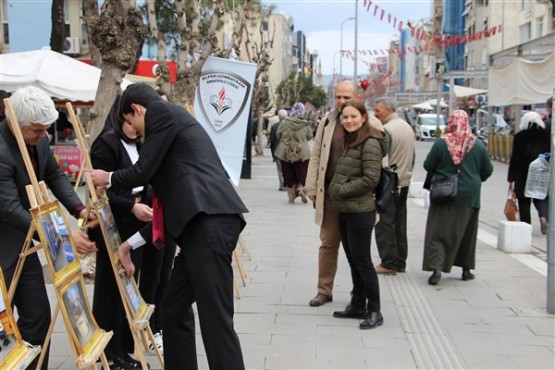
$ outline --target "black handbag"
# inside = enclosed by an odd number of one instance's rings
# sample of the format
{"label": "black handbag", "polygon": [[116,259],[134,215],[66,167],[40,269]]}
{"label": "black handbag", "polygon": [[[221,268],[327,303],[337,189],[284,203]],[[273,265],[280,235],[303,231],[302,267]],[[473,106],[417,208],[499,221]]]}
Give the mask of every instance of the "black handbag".
{"label": "black handbag", "polygon": [[389,167],[382,167],[381,169],[380,180],[376,189],[376,207],[380,213],[385,213],[392,205],[394,200],[397,195],[398,187],[398,176],[396,171],[397,167],[395,164]]}
{"label": "black handbag", "polygon": [[430,202],[438,204],[447,203],[451,201],[456,197],[458,190],[458,178],[459,170],[456,174],[446,178],[438,179],[432,179],[430,189]]}

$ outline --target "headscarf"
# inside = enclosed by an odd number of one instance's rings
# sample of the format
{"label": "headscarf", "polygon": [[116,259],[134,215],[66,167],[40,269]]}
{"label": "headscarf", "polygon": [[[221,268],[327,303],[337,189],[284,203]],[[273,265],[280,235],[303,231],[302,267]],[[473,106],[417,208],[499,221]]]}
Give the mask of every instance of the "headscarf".
{"label": "headscarf", "polygon": [[293,117],[302,118],[305,116],[306,110],[305,106],[302,103],[298,102],[299,103],[295,103],[291,109],[289,116]]}
{"label": "headscarf", "polygon": [[540,128],[545,129],[545,124],[538,113],[531,111],[523,115],[520,122],[520,130],[524,130],[536,128]]}
{"label": "headscarf", "polygon": [[449,153],[455,165],[458,165],[463,161],[464,155],[472,149],[476,142],[476,136],[472,134],[471,128],[469,122],[469,118],[466,112],[462,110],[454,110],[449,116],[447,126],[447,131],[442,137],[447,145]]}

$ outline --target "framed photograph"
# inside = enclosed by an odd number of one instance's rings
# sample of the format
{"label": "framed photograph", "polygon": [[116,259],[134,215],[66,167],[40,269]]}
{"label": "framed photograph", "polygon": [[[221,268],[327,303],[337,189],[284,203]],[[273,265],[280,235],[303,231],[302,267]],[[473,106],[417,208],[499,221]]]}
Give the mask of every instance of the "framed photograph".
{"label": "framed photograph", "polygon": [[60,290],[62,311],[70,328],[71,335],[77,345],[77,347],[81,349],[80,353],[83,353],[85,349],[91,341],[98,329],[97,325],[92,316],[91,310],[85,293],[83,281],[77,276],[64,287]]}
{"label": "framed photograph", "polygon": [[40,352],[40,346],[27,345],[22,339],[17,327],[15,319],[12,312],[10,303],[7,299],[7,289],[3,275],[0,269],[0,369],[25,369]]}
{"label": "framed photograph", "polygon": [[146,304],[139,291],[134,278],[127,277],[119,259],[117,252],[122,242],[110,207],[106,197],[102,197],[98,202],[97,210],[100,225],[106,245],[109,246],[109,253],[111,261],[117,274],[118,283],[122,288],[121,294],[125,305],[128,306],[135,322],[144,322],[148,321],[154,309],[153,305]]}
{"label": "framed photograph", "polygon": [[71,238],[64,215],[57,201],[42,205],[38,210],[33,210],[33,215],[37,229],[44,251],[55,274],[76,260]]}
{"label": "framed photograph", "polygon": [[122,243],[113,214],[110,207],[107,197],[102,197],[99,201],[97,210],[102,231],[106,244],[112,251],[116,251]]}

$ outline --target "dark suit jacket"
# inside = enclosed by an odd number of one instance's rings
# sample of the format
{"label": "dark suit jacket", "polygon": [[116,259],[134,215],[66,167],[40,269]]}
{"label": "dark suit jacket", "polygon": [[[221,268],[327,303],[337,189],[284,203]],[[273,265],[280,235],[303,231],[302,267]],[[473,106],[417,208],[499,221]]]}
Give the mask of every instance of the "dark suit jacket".
{"label": "dark suit jacket", "polygon": [[114,172],[111,178],[111,186],[129,188],[149,182],[164,205],[164,220],[167,231],[175,239],[181,235],[186,224],[200,212],[208,215],[223,214],[241,214],[248,211],[229,179],[212,141],[204,129],[184,108],[162,101],[151,103],[145,115],[145,139],[138,162],[130,168]]}
{"label": "dark suit jacket", "polygon": [[[0,267],[5,270],[17,261],[25,240],[26,235],[32,222],[32,217],[29,211],[30,206],[26,191],[25,186],[31,183],[15,138],[9,128],[7,122],[3,121],[0,125]],[[39,181],[44,181],[57,198],[69,211],[82,204],[67,178],[62,172],[49,147],[48,139],[44,138],[36,146],[39,173],[36,175]]]}

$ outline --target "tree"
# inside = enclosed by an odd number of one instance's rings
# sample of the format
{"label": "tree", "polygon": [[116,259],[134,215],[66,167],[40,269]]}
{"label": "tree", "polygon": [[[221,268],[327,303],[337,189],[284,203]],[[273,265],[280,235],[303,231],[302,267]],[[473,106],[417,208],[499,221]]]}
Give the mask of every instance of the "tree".
{"label": "tree", "polygon": [[127,71],[131,69],[137,60],[137,54],[143,43],[146,31],[140,11],[136,8],[134,0],[106,0],[99,13],[94,11],[97,0],[83,0],[84,18],[90,40],[101,56],[101,75],[94,106],[89,113],[89,134],[93,140],[102,130],[106,116],[120,88],[121,83]]}
{"label": "tree", "polygon": [[294,72],[292,72],[288,77],[288,79],[280,83],[277,88],[278,100],[280,106],[291,106],[296,102],[310,103],[312,105],[321,109],[326,103],[326,92],[322,87],[314,85],[311,76],[301,76]]}
{"label": "tree", "polygon": [[61,53],[63,52],[65,37],[65,28],[64,5],[64,0],[53,0],[51,10],[51,17],[52,25],[50,41],[50,46],[51,50]]}

